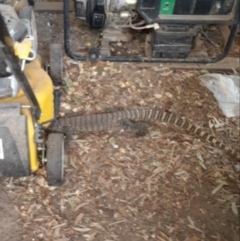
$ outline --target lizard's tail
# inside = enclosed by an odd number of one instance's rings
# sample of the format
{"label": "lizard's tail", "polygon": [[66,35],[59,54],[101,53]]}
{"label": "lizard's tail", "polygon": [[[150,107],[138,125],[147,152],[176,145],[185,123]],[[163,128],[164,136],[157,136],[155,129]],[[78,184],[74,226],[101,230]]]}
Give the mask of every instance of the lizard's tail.
{"label": "lizard's tail", "polygon": [[177,116],[176,114],[167,112],[163,110],[154,109],[144,110],[140,110],[133,110],[134,113],[128,112],[129,116],[130,119],[132,115],[136,116],[140,119],[145,119],[154,120],[170,124],[188,132],[188,133],[198,137],[203,140],[203,141],[208,142],[213,146],[217,147],[222,150],[228,155],[237,159],[238,160],[240,160],[240,155],[237,154],[235,150],[230,147],[225,145],[224,143],[220,141],[215,137],[198,127],[197,127],[184,118]]}

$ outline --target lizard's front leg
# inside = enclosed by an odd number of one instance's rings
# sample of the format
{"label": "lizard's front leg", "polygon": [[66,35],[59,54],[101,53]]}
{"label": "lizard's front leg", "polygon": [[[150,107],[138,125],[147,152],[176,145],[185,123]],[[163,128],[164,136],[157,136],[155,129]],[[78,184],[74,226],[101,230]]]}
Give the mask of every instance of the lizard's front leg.
{"label": "lizard's front leg", "polygon": [[73,139],[73,128],[71,126],[67,125],[66,125],[62,127],[61,130],[65,135],[65,145],[68,146],[70,141]]}
{"label": "lizard's front leg", "polygon": [[148,134],[148,124],[143,122],[136,122],[138,123],[134,123],[134,127],[136,131],[136,136],[138,137],[142,137]]}
{"label": "lizard's front leg", "polygon": [[121,125],[124,129],[132,131],[136,131],[136,136],[139,137],[145,136],[148,132],[148,127],[147,123],[141,122],[137,122],[135,123],[128,119],[123,119],[119,121],[120,127]]}

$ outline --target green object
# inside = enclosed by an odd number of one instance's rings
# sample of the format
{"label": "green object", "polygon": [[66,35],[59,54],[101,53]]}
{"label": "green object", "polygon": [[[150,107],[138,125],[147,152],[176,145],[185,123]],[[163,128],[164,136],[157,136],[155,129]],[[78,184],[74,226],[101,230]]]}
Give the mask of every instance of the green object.
{"label": "green object", "polygon": [[175,3],[176,0],[161,0],[160,9],[160,14],[166,15],[170,15],[173,14]]}

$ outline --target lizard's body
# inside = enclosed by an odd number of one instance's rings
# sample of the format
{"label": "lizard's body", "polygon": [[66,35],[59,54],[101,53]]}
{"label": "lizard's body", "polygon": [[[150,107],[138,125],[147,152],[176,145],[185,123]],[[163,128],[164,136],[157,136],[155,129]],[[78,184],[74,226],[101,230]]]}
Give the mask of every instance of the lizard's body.
{"label": "lizard's body", "polygon": [[191,134],[195,135],[204,141],[209,141],[212,145],[217,147],[224,151],[224,152],[240,161],[240,158],[234,150],[229,147],[225,146],[222,142],[218,140],[213,136],[192,124],[187,120],[181,117],[178,117],[176,114],[167,112],[163,110],[151,109],[135,109],[131,110],[118,111],[109,113],[86,115],[72,116],[66,117],[62,117],[54,121],[50,124],[49,129],[53,131],[66,132],[68,129],[72,132],[76,132],[81,133],[88,132],[105,131],[119,125],[131,130],[138,130],[141,132],[145,132],[145,126],[131,123],[131,121],[156,121],[160,123],[167,123],[171,125],[179,128],[186,131]]}

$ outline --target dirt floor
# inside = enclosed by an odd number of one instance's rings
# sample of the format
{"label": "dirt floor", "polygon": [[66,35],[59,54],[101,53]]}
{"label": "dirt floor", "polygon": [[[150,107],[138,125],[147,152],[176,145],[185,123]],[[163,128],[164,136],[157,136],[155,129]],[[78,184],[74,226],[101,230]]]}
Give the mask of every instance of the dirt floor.
{"label": "dirt floor", "polygon": [[[75,138],[67,149],[65,156],[65,182],[63,186],[55,188],[47,187],[44,168],[30,177],[18,179],[6,178],[1,180],[1,187],[12,201],[2,201],[2,193],[0,197],[0,227],[1,241],[127,241],[239,241],[240,235],[239,214],[240,210],[239,193],[240,184],[239,180],[240,164],[227,156],[218,149],[170,126],[162,125],[157,128],[150,125],[148,135],[136,138],[132,133],[117,131],[104,133],[88,134]],[[240,118],[225,118],[213,94],[199,81],[199,76],[208,73],[206,69],[198,71],[164,69],[161,64],[142,68],[140,64],[118,64],[105,62],[89,63],[77,62],[64,56],[64,80],[66,85],[62,97],[61,114],[80,112],[84,114],[106,112],[107,108],[119,109],[146,108],[164,108],[185,117],[239,151]],[[62,14],[37,14],[37,19],[40,50],[46,50],[51,42],[62,43],[63,33]],[[82,42],[78,43],[77,32],[80,23],[76,22],[71,30],[75,33],[71,43],[78,49]],[[19,234],[17,238],[2,239],[6,233],[16,233],[19,228]],[[80,35],[90,44],[95,41],[85,33],[86,27]],[[6,216],[11,217],[11,211],[14,211],[12,222],[8,226]],[[238,52],[240,46],[236,42],[236,47]],[[21,222],[17,221],[20,216]]]}

